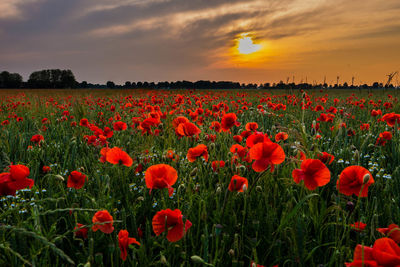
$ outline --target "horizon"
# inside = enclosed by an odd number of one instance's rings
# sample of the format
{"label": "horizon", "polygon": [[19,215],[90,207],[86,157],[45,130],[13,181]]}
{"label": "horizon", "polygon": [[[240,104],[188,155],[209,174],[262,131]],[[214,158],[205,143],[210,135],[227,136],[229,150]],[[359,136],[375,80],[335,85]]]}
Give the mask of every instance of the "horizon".
{"label": "horizon", "polygon": [[[335,84],[339,75],[339,84],[350,83],[354,76],[354,84],[371,84],[376,81],[385,84],[388,74],[399,70],[400,22],[398,16],[400,3],[395,0],[382,2],[377,0],[361,1],[339,1],[315,0],[303,1],[285,0],[278,3],[267,0],[234,1],[220,0],[215,1],[153,0],[144,1],[126,0],[116,0],[111,2],[104,0],[65,1],[59,0],[4,0],[0,5],[0,39],[2,46],[0,53],[1,70],[20,73],[25,82],[33,71],[44,69],[72,69],[77,80],[97,84],[104,84],[109,80],[121,85],[127,81],[196,81],[200,80],[231,81],[242,83],[264,83],[293,82],[323,83],[325,76],[327,84]],[[392,82],[395,86],[399,84],[398,75]]]}

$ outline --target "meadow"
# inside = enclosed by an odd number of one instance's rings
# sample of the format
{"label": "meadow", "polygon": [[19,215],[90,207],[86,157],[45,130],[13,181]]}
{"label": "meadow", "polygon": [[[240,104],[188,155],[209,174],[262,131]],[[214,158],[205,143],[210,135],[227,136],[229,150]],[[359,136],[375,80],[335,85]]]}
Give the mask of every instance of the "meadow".
{"label": "meadow", "polygon": [[349,90],[210,90],[1,90],[0,96],[0,266],[282,266],[400,266],[400,205],[400,123],[399,93],[395,90]]}

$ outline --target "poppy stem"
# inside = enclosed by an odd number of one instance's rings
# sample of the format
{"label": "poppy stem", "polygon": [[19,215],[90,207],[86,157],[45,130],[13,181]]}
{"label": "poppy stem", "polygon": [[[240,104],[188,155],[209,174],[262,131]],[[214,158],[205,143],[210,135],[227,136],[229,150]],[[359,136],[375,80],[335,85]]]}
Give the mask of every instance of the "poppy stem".
{"label": "poppy stem", "polygon": [[228,192],[229,194],[229,192],[228,188],[227,188],[225,193],[223,206],[222,208],[221,221],[224,215],[225,209],[229,196]]}
{"label": "poppy stem", "polygon": [[255,187],[257,183],[260,178],[265,172],[267,170],[264,170],[264,171],[259,174],[259,175],[252,184],[249,190],[249,195]]}

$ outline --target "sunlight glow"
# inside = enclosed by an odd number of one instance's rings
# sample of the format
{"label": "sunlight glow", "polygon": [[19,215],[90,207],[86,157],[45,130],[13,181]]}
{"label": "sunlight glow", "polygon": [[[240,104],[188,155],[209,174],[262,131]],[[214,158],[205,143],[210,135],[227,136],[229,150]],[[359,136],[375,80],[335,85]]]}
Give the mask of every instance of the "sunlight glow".
{"label": "sunlight glow", "polygon": [[242,54],[250,54],[258,51],[261,49],[261,45],[257,44],[254,44],[252,38],[243,36],[243,37],[238,40],[238,51]]}

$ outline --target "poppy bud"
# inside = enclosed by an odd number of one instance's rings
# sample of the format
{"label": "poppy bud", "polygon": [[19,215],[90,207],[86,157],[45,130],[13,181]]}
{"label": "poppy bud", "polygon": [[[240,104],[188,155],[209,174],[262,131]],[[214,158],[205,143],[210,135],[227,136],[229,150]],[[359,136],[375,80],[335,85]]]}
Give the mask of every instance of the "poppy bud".
{"label": "poppy bud", "polygon": [[137,201],[144,201],[144,197],[143,196],[139,196],[137,199]]}
{"label": "poppy bud", "polygon": [[215,143],[211,143],[209,146],[209,149],[210,151],[215,149]]}
{"label": "poppy bud", "polygon": [[185,185],[184,184],[180,184],[178,188],[178,191],[182,191],[185,190]]}
{"label": "poppy bud", "polygon": [[192,177],[196,176],[197,172],[198,172],[198,168],[196,167],[191,171],[190,176]]}
{"label": "poppy bud", "polygon": [[62,181],[66,180],[60,175],[54,175],[55,178],[61,181]]}
{"label": "poppy bud", "polygon": [[354,210],[355,206],[355,205],[352,201],[348,201],[346,204],[346,208],[350,213]]}
{"label": "poppy bud", "polygon": [[256,191],[258,192],[262,192],[262,187],[260,186],[256,186]]}
{"label": "poppy bud", "polygon": [[245,183],[242,187],[242,190],[245,191],[247,190],[247,187]]}
{"label": "poppy bud", "polygon": [[367,182],[369,181],[371,177],[370,174],[368,174],[368,173],[364,175],[363,180],[363,184],[369,183]]}
{"label": "poppy bud", "polygon": [[196,255],[192,255],[194,256],[191,256],[191,260],[196,263],[205,264],[206,262],[200,257]]}
{"label": "poppy bud", "polygon": [[165,265],[169,265],[167,261],[165,256],[163,255],[161,255],[160,260],[161,263]]}
{"label": "poppy bud", "polygon": [[359,152],[357,149],[354,153],[354,160],[358,162],[359,160],[360,154],[359,156]]}
{"label": "poppy bud", "polygon": [[220,186],[218,186],[216,190],[216,193],[219,194],[220,194],[222,190]]}
{"label": "poppy bud", "polygon": [[78,170],[78,171],[83,172],[85,171],[84,168],[85,167],[80,167]]}
{"label": "poppy bud", "polygon": [[235,253],[233,249],[230,249],[228,252],[228,254],[232,257],[233,257]]}

